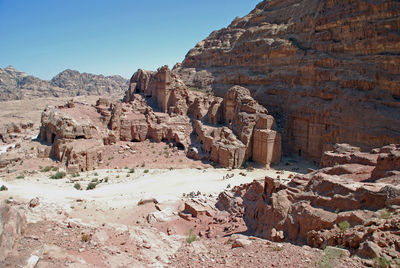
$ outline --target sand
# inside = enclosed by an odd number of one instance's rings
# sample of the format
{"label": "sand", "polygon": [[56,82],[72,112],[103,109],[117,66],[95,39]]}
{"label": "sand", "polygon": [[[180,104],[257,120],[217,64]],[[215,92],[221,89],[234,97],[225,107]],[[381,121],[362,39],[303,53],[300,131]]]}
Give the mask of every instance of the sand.
{"label": "sand", "polygon": [[[267,176],[277,177],[277,171],[273,169],[256,169],[253,171],[239,170],[217,169],[209,168],[211,169],[177,169],[173,170],[165,169],[151,169],[148,173],[144,173],[146,169],[136,169],[134,173],[129,173],[128,169],[97,170],[97,171],[81,173],[79,178],[72,178],[70,175],[63,179],[59,180],[55,180],[49,179],[50,174],[41,173],[26,177],[22,179],[4,182],[1,178],[0,183],[5,185],[10,189],[6,192],[0,193],[0,196],[11,196],[26,201],[31,199],[37,197],[46,202],[64,204],[75,199],[95,200],[98,202],[107,203],[109,206],[118,207],[126,206],[128,204],[136,204],[140,199],[154,197],[160,202],[173,201],[181,198],[184,193],[196,192],[199,191],[203,194],[217,194],[221,192],[229,186],[231,187],[255,180]],[[110,178],[108,182],[99,184],[94,190],[76,190],[70,181],[75,179],[83,186],[95,179],[103,179],[106,177]],[[279,175],[284,179],[293,172],[286,171],[284,175]],[[223,179],[226,174],[234,174],[233,178]],[[244,172],[246,176],[239,175]]]}

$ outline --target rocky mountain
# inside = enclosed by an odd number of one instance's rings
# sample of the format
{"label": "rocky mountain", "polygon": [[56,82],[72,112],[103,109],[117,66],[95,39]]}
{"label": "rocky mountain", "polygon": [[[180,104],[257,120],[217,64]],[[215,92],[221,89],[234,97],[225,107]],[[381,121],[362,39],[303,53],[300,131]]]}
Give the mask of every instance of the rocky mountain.
{"label": "rocky mountain", "polygon": [[38,78],[17,70],[13,66],[9,66],[4,69],[0,68],[0,101],[1,101],[47,97],[64,97],[82,95],[122,95],[126,90],[128,86],[128,80],[120,76],[108,76],[89,74],[71,70],[66,70],[57,75],[51,81],[42,80]]}
{"label": "rocky mountain", "polygon": [[250,89],[252,96],[273,114],[283,134],[284,152],[297,154],[319,161],[324,151],[331,148],[332,144],[347,142],[366,150],[392,143],[398,143],[400,139],[400,31],[400,1],[312,0],[266,0],[259,3],[251,13],[242,18],[237,18],[227,27],[213,33],[190,50],[181,64],[177,64],[173,71],[181,76],[188,86],[212,90],[219,96],[223,96],[232,85],[239,85]]}
{"label": "rocky mountain", "polygon": [[118,75],[110,76],[96,75],[88,73],[81,73],[77,71],[68,69],[60,73],[53,78],[50,82],[51,86],[59,87],[67,90],[68,91],[73,91],[77,95],[95,95],[114,94],[116,93],[120,95],[126,91],[128,87],[128,80]]}
{"label": "rocky mountain", "polygon": [[62,88],[56,87],[51,86],[49,82],[27,74],[23,72],[16,70],[13,66],[9,66],[4,69],[0,68],[0,101],[15,100],[22,99],[26,99],[38,97],[42,97],[55,96],[55,97],[70,96],[67,91],[63,90]]}

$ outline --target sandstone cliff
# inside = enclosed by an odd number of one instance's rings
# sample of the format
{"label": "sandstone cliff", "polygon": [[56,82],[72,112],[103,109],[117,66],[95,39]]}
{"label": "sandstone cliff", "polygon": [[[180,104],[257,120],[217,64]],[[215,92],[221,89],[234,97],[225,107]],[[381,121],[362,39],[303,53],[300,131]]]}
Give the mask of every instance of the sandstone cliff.
{"label": "sandstone cliff", "polygon": [[250,89],[253,97],[267,108],[274,115],[283,134],[284,152],[297,154],[319,161],[324,150],[330,149],[332,144],[346,142],[368,150],[391,143],[397,143],[400,139],[400,39],[398,33],[400,29],[400,5],[399,1],[307,0],[286,1],[269,0],[259,3],[251,13],[242,18],[236,18],[228,27],[212,33],[188,52],[182,64],[177,64],[174,69],[183,79],[188,86],[208,89],[212,88],[218,96],[223,96],[232,85],[240,85]]}
{"label": "sandstone cliff", "polygon": [[113,95],[122,96],[128,86],[128,81],[124,78],[120,76],[107,76],[84,73],[79,73],[78,71],[66,70],[57,75],[50,81],[42,80],[38,78],[17,70],[13,66],[9,66],[4,69],[0,68],[0,101],[27,99],[46,97],[63,97],[83,95]]}

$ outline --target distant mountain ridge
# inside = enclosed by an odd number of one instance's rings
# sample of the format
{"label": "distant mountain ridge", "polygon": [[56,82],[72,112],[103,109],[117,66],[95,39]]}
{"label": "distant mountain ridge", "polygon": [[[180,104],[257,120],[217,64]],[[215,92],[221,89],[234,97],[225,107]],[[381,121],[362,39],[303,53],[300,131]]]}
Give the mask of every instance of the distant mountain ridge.
{"label": "distant mountain ridge", "polygon": [[68,69],[60,73],[47,82],[47,80],[43,80],[20,71],[11,66],[4,68],[0,68],[0,101],[27,99],[46,97],[70,97],[82,95],[120,95],[122,96],[128,87],[128,80],[118,75],[110,76],[97,75],[88,73],[81,73],[77,71]]}

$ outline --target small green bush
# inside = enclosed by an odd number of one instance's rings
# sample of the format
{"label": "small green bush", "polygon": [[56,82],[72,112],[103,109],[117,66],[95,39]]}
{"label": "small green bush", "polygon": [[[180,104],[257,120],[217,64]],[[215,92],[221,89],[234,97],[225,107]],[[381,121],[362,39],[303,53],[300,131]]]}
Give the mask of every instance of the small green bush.
{"label": "small green bush", "polygon": [[380,213],[380,218],[383,219],[389,219],[391,216],[391,212],[386,209],[383,209]]}
{"label": "small green bush", "polygon": [[9,189],[4,185],[3,184],[0,188],[0,191],[6,191]]}
{"label": "small green bush", "polygon": [[374,261],[373,267],[378,268],[389,268],[391,264],[389,260],[388,260],[384,257],[376,257],[375,256]]}
{"label": "small green bush", "polygon": [[98,179],[96,178],[95,178],[91,180],[91,182],[98,183]]}
{"label": "small green bush", "polygon": [[52,171],[58,171],[60,169],[58,167],[54,167],[53,166]]}
{"label": "small green bush", "polygon": [[86,190],[92,190],[96,188],[97,184],[98,183],[90,182],[87,187]]}
{"label": "small green bush", "polygon": [[105,177],[104,180],[105,183],[107,183],[109,179],[109,177]]}
{"label": "small green bush", "polygon": [[198,239],[197,235],[193,234],[193,230],[191,228],[188,235],[187,239],[186,237],[186,241],[189,245],[190,244]]}
{"label": "small green bush", "polygon": [[147,169],[143,171],[145,172],[143,173],[148,173],[150,171]]}
{"label": "small green bush", "polygon": [[135,173],[135,169],[133,168],[132,167],[129,171],[129,173]]}
{"label": "small green bush", "polygon": [[98,176],[99,175],[96,171],[94,174],[94,176]]}
{"label": "small green bush", "polygon": [[48,172],[53,169],[52,168],[51,166],[47,166],[43,168],[39,171],[44,172]]}
{"label": "small green bush", "polygon": [[17,175],[16,179],[24,179],[25,177],[23,174],[18,176]]}
{"label": "small green bush", "polygon": [[82,189],[80,184],[79,183],[75,183],[74,186],[75,189],[80,190]]}
{"label": "small green bush", "polygon": [[77,172],[78,173],[73,173],[72,176],[73,177],[75,178],[80,176],[81,175]]}
{"label": "small green bush", "polygon": [[346,230],[350,228],[350,225],[348,221],[343,221],[338,224],[338,225],[342,233],[343,231],[343,234]]}
{"label": "small green bush", "polygon": [[281,251],[285,248],[282,247],[276,246],[272,248],[272,251],[276,252],[280,252]]}
{"label": "small green bush", "polygon": [[66,173],[64,172],[57,172],[57,173],[51,176],[50,179],[55,179],[55,180],[64,178],[66,175]]}
{"label": "small green bush", "polygon": [[241,168],[243,169],[247,169],[248,165],[247,162],[245,162],[243,163]]}

